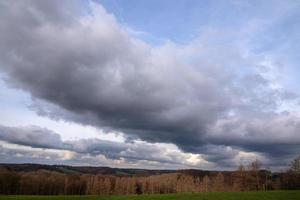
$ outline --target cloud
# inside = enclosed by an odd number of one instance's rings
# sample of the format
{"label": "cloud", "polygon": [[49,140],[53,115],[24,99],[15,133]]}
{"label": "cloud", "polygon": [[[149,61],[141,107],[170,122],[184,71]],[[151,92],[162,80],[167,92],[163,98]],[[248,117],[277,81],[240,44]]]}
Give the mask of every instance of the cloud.
{"label": "cloud", "polygon": [[60,135],[49,130],[45,128],[41,128],[36,126],[24,127],[12,127],[0,126],[0,140],[6,141],[7,142],[16,144],[32,146],[32,147],[45,148],[61,149],[65,147],[62,141]]}
{"label": "cloud", "polygon": [[[179,59],[175,59],[173,47],[165,47],[155,50],[143,43],[130,37],[100,5],[92,4],[91,8],[93,16],[80,17],[75,25],[62,26],[49,22],[48,17],[43,21],[30,28],[30,37],[24,29],[28,29],[26,23],[11,23],[11,13],[6,11],[5,6],[2,13],[3,17],[1,25],[3,27],[1,45],[3,68],[9,75],[11,84],[30,92],[34,97],[48,101],[76,114],[92,116],[95,125],[119,130],[146,140],[178,143],[185,140],[189,142],[196,140],[190,138],[195,134],[199,137],[204,131],[206,125],[215,120],[216,116],[224,112],[229,100],[220,97],[226,92],[219,86],[222,77],[209,67],[203,67],[203,70],[188,65]],[[34,7],[25,14],[33,18],[37,17],[32,10],[38,9],[35,4],[32,2],[22,6]],[[9,28],[19,29],[16,36],[10,34]],[[24,19],[23,10],[14,17],[20,20]],[[19,43],[14,43],[13,38],[22,38],[23,46]]]}
{"label": "cloud", "polygon": [[39,148],[59,150],[66,150],[81,153],[95,155],[103,154],[107,157],[120,157],[120,153],[127,150],[130,147],[124,143],[118,142],[114,142],[105,140],[101,140],[96,138],[75,140],[63,141],[58,133],[54,133],[54,132],[48,129],[35,126],[21,127],[14,127],[0,126],[0,140],[13,144],[21,145],[30,147],[35,148]]}
{"label": "cloud", "polygon": [[[83,158],[102,157],[102,160],[119,161],[121,160],[127,163],[131,163],[143,161],[147,162],[164,163],[170,165],[172,164],[176,166],[192,166],[197,167],[198,164],[206,168],[206,165],[214,165],[202,159],[200,155],[195,155],[183,153],[175,145],[159,144],[152,144],[140,141],[136,141],[128,143],[110,141],[93,138],[87,139],[69,140],[63,141],[60,137],[60,135],[45,128],[41,128],[36,126],[22,127],[12,127],[0,126],[0,141],[6,142],[8,144],[20,145],[27,149],[23,154],[24,149],[14,150],[12,152],[15,158],[18,154],[21,157],[42,157],[43,154],[47,157],[56,156],[54,160],[63,161],[65,160],[69,162],[73,160],[73,163],[80,162],[78,159]],[[39,154],[37,150],[29,150],[27,148],[42,149],[44,153]],[[10,152],[4,148],[3,153]],[[104,164],[102,163],[95,163],[96,159],[93,163],[98,164]]]}
{"label": "cloud", "polygon": [[[218,152],[209,148],[237,148],[241,150],[271,154],[274,148],[262,148],[260,143],[262,136],[266,144],[299,144],[298,139],[294,140],[299,121],[291,115],[285,120],[279,121],[285,115],[277,112],[281,103],[298,97],[280,87],[275,87],[265,74],[267,67],[263,65],[264,58],[244,52],[240,45],[217,42],[222,40],[219,31],[209,30],[200,37],[186,45],[180,45],[170,42],[158,47],[153,47],[127,33],[127,29],[118,23],[113,15],[107,13],[101,5],[92,2],[84,3],[87,10],[80,9],[81,1],[65,1],[62,6],[59,1],[41,1],[28,0],[20,2],[2,1],[0,5],[0,69],[7,74],[7,82],[14,87],[20,88],[30,93],[42,107],[37,107],[38,113],[57,118],[95,126],[104,129],[123,132],[128,140],[141,140],[153,143],[170,143],[189,153],[208,153],[207,159],[216,162],[223,159],[212,155]],[[68,142],[67,145],[74,146],[72,150],[79,153],[104,154],[109,157],[119,156],[125,152],[127,158],[142,159],[142,155],[151,145],[141,151],[141,146],[113,143],[95,139]],[[70,149],[65,147],[66,141],[62,142],[59,136],[48,131],[44,131],[49,140],[57,141],[52,144],[46,144],[42,141],[33,141],[37,147]],[[26,130],[22,130],[25,134],[23,139],[9,137],[4,127],[2,136],[6,141],[31,146],[30,135]],[[239,153],[231,150],[224,158],[233,158]],[[164,162],[147,153],[146,159]],[[267,141],[272,136],[273,140]],[[129,151],[134,146],[133,152]],[[287,122],[292,119],[292,123]]]}

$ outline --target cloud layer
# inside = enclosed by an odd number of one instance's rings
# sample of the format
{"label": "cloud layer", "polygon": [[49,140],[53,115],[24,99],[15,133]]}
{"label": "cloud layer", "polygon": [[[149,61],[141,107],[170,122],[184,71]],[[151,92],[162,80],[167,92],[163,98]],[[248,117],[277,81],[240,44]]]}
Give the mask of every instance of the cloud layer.
{"label": "cloud layer", "polygon": [[[24,157],[28,159],[43,158],[43,155],[53,157],[54,161],[58,162],[60,160],[71,162],[80,162],[81,159],[89,158],[89,159],[94,162],[86,164],[100,164],[95,162],[100,157],[102,162],[108,162],[113,160],[121,162],[124,164],[136,163],[141,161],[156,164],[156,168],[161,164],[167,165],[171,168],[186,166],[195,167],[201,166],[206,167],[213,164],[207,162],[198,155],[188,154],[181,152],[175,145],[151,144],[140,141],[136,141],[131,143],[127,143],[104,140],[96,138],[72,140],[63,141],[59,134],[53,132],[45,128],[35,126],[21,127],[14,127],[0,126],[0,141],[4,141],[6,145],[13,144],[23,148],[23,150],[19,150],[15,147],[10,150],[6,146],[2,147],[2,152],[8,154],[12,157]],[[42,150],[38,151],[35,149],[44,149],[44,154]],[[48,162],[53,164],[53,162],[49,161]]]}
{"label": "cloud layer", "polygon": [[[296,95],[277,86],[268,76],[268,66],[264,65],[265,58],[247,53],[237,44],[212,42],[206,36],[227,40],[226,36],[217,35],[214,30],[209,30],[188,44],[181,45],[170,42],[155,48],[129,34],[126,28],[117,22],[113,15],[107,13],[101,5],[92,2],[64,1],[62,6],[59,0],[49,1],[27,0],[23,1],[0,1],[0,68],[7,76],[7,82],[14,87],[20,88],[30,93],[37,102],[36,109],[39,114],[74,122],[91,125],[102,129],[123,132],[128,141],[140,140],[151,143],[173,143],[186,153],[202,154],[208,162],[223,163],[230,160],[241,152],[252,152],[269,156],[290,156],[299,152],[300,137],[297,133],[300,123],[298,113],[278,111],[283,102],[296,101]],[[79,153],[103,154],[110,158],[127,158],[153,160],[163,162],[158,153],[152,156],[147,151],[152,148],[151,144],[137,146],[131,143],[112,143],[95,139],[67,142],[62,142],[59,136],[51,131],[33,127],[18,129],[1,127],[1,139],[7,142],[38,147],[69,150]],[[32,141],[31,132],[43,140]],[[280,147],[289,148],[288,152]],[[177,162],[174,155],[168,162],[173,159]],[[222,153],[218,149],[226,149]]]}

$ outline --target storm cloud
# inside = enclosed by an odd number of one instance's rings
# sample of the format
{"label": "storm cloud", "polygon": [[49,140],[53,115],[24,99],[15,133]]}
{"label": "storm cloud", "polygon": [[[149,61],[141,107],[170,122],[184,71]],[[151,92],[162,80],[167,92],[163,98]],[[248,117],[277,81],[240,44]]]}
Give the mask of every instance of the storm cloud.
{"label": "storm cloud", "polygon": [[[11,152],[12,156],[16,154],[22,155],[21,157],[28,159],[38,157],[42,157],[47,154],[55,160],[63,159],[70,162],[73,158],[78,161],[81,158],[103,156],[102,161],[115,160],[122,160],[128,163],[141,161],[161,163],[172,165],[179,165],[193,166],[205,164],[200,156],[196,157],[194,155],[194,161],[187,161],[193,156],[190,154],[185,154],[176,148],[172,147],[169,149],[163,145],[159,144],[151,144],[140,141],[138,141],[127,143],[105,140],[95,138],[72,140],[62,140],[59,134],[45,128],[35,126],[21,127],[12,127],[0,126],[0,140],[8,144],[20,145],[28,149],[23,153],[24,149],[20,150],[15,149]],[[2,153],[9,154],[9,150],[2,146]],[[31,149],[43,149],[47,152],[37,154],[38,151]],[[46,163],[51,163],[50,161]]]}
{"label": "storm cloud", "polygon": [[12,127],[0,126],[0,140],[2,140],[11,143],[29,146],[43,148],[48,148],[59,149],[63,148],[64,144],[61,140],[61,136],[47,129],[38,127],[37,126],[23,127]]}
{"label": "storm cloud", "polygon": [[[216,162],[235,157],[239,150],[272,155],[281,151],[275,145],[300,145],[300,138],[298,133],[300,121],[296,113],[278,112],[280,104],[298,99],[296,95],[279,87],[275,87],[272,81],[266,75],[268,68],[262,64],[263,59],[243,53],[238,45],[232,44],[224,46],[210,42],[200,37],[185,45],[168,42],[158,47],[153,47],[130,34],[124,26],[119,24],[112,14],[107,13],[102,6],[91,1],[87,4],[81,1],[40,1],[36,0],[10,1],[0,1],[0,70],[5,73],[7,83],[30,93],[32,98],[54,106],[42,107],[35,106],[38,113],[51,117],[94,126],[103,129],[123,132],[128,141],[140,140],[152,143],[172,143],[187,153],[207,154],[205,158],[209,161]],[[62,142],[58,135],[48,130],[43,130],[46,137],[33,143],[36,147],[72,150],[78,153],[103,154],[111,158],[120,156],[123,151],[124,157],[141,159],[145,156],[155,160],[148,154],[144,155],[138,150],[125,153],[130,147],[130,143],[111,143],[95,139],[66,142]],[[33,141],[27,129],[21,129],[20,139],[13,129],[11,134],[7,134],[7,128],[1,127],[1,138],[8,142],[26,145]],[[230,147],[236,150],[216,156],[218,148],[227,149]],[[283,154],[293,155],[300,149],[296,148]],[[29,129],[38,135],[41,130]],[[49,144],[45,140],[54,142]]]}

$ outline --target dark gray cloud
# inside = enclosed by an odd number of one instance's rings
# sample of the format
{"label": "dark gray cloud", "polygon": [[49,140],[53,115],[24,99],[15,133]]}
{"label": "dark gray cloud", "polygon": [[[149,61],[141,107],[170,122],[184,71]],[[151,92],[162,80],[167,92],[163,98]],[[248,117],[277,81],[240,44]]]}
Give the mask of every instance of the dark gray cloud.
{"label": "dark gray cloud", "polygon": [[[174,57],[172,48],[159,49],[154,52],[146,45],[129,37],[118,25],[112,16],[108,15],[101,7],[96,7],[94,18],[86,18],[79,20],[77,24],[63,27],[47,21],[48,17],[42,23],[38,23],[31,27],[29,37],[23,29],[27,29],[27,23],[10,23],[11,11],[3,4],[1,27],[3,27],[1,43],[2,65],[10,78],[10,83],[30,92],[32,96],[48,101],[76,114],[92,116],[94,125],[120,130],[129,134],[151,141],[159,141],[179,143],[183,142],[187,144],[199,140],[207,125],[215,121],[216,117],[226,111],[230,101],[220,84],[224,84],[226,78],[213,68],[207,67],[198,70],[193,66],[186,65],[183,61]],[[35,19],[35,12],[25,7],[36,7],[35,2],[28,1],[14,17],[22,20],[24,10],[29,10],[25,15]],[[20,29],[12,35],[8,31],[11,26]],[[14,42],[14,38],[21,38],[23,46]]]}
{"label": "dark gray cloud", "polygon": [[36,126],[24,127],[12,127],[0,126],[0,140],[2,140],[11,143],[29,146],[40,148],[46,148],[61,149],[65,146],[61,140],[61,136],[45,128],[41,128]]}
{"label": "dark gray cloud", "polygon": [[[294,94],[272,86],[272,84],[260,71],[264,66],[258,61],[243,55],[236,46],[211,47],[200,39],[184,46],[178,46],[172,43],[154,48],[131,36],[116,21],[113,16],[109,14],[99,5],[91,3],[89,12],[79,8],[84,2],[76,1],[64,1],[63,6],[59,0],[49,1],[25,0],[27,1],[0,1],[0,69],[7,74],[8,84],[29,92],[33,98],[49,103],[48,107],[37,107],[38,113],[61,119],[68,120],[123,132],[129,140],[138,138],[150,142],[173,143],[186,152],[208,153],[207,159],[215,162],[224,159],[215,155],[218,153],[205,147],[220,148],[230,146],[249,151],[272,154],[271,144],[300,144],[297,134],[299,120],[291,115],[280,121],[284,114],[275,112],[283,102],[296,98]],[[97,140],[83,140],[72,143],[76,148],[76,152],[95,154],[102,153],[111,156],[119,156],[120,152],[129,147],[125,144],[114,145]],[[237,152],[231,152],[223,158],[234,157]],[[53,140],[60,140],[54,134],[50,134]],[[264,149],[260,143],[265,143],[270,145]],[[50,147],[43,144],[35,143],[41,147]],[[20,139],[26,145],[27,139]],[[7,141],[12,142],[12,138],[6,138]],[[65,144],[58,144],[57,149]],[[111,146],[116,147],[112,151]]]}
{"label": "dark gray cloud", "polygon": [[78,153],[82,153],[94,155],[102,154],[108,157],[112,157],[119,158],[122,151],[126,151],[129,147],[128,145],[123,143],[117,142],[113,142],[94,138],[92,139],[84,139],[69,141],[62,141],[61,136],[57,133],[55,133],[48,129],[35,126],[23,127],[14,127],[0,126],[0,140],[13,144],[28,146],[34,148],[40,148],[62,150],[68,150],[73,151]]}
{"label": "dark gray cloud", "polygon": [[[14,127],[0,126],[0,141],[3,141],[9,144],[14,144],[37,149],[41,148],[45,150],[43,153],[36,153],[39,151],[33,151],[28,150],[24,153],[20,153],[25,150],[14,150],[13,155],[21,154],[24,159],[32,157],[33,159],[35,154],[42,158],[43,155],[49,155],[59,161],[59,158],[65,155],[61,156],[57,153],[48,150],[69,151],[74,153],[80,157],[90,156],[92,157],[103,156],[107,159],[102,158],[102,161],[108,161],[105,159],[118,160],[124,160],[127,162],[136,162],[144,160],[144,161],[170,164],[191,166],[196,163],[185,163],[188,156],[178,150],[171,152],[166,152],[167,148],[162,145],[155,144],[151,144],[139,141],[128,143],[119,142],[97,139],[97,138],[70,140],[63,141],[58,133],[55,133],[48,129],[35,126],[23,127]],[[7,154],[8,150],[4,148],[3,153]],[[70,162],[70,159],[66,159],[67,162]],[[76,158],[72,158],[71,160]]]}

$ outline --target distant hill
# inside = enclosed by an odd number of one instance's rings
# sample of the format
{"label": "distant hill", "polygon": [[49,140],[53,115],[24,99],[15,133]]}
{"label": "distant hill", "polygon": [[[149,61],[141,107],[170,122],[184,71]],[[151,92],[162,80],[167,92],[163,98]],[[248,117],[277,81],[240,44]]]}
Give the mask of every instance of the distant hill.
{"label": "distant hill", "polygon": [[[183,174],[195,176],[199,177],[203,177],[206,175],[211,176],[215,176],[218,172],[222,172],[225,177],[231,176],[234,171],[211,171],[195,169],[170,170],[166,169],[167,170],[155,170],[143,169],[121,168],[102,167],[90,166],[79,166],[57,165],[31,164],[30,163],[20,164],[12,164],[0,163],[0,167],[4,168],[11,171],[22,172],[30,172],[34,171],[43,170],[58,172],[66,174],[90,174],[94,175],[99,174],[104,175],[127,176],[145,176],[158,175],[178,172]],[[264,174],[268,173],[266,170],[260,170],[260,174]],[[278,174],[274,173],[273,172],[273,176]]]}
{"label": "distant hill", "polygon": [[[201,177],[207,175],[212,175],[217,173],[219,171],[207,171],[195,169],[173,170],[155,170],[143,169],[121,168],[102,167],[88,166],[79,166],[57,165],[32,164],[28,163],[22,164],[12,164],[0,163],[0,168],[2,167],[6,169],[11,171],[22,172],[30,172],[40,170],[45,170],[58,172],[68,174],[100,174],[105,175],[128,176],[145,176],[158,175],[162,174],[178,172],[190,175],[199,176]],[[226,174],[231,174],[231,172],[222,172]]]}
{"label": "distant hill", "polygon": [[132,175],[139,176],[146,176],[163,174],[176,172],[176,170],[159,170],[137,169],[116,168],[104,167],[100,167],[82,166],[78,166],[56,165],[33,164],[24,163],[26,164],[8,164],[0,163],[0,167],[2,167],[6,169],[11,171],[24,172],[28,172],[40,170],[45,170],[52,171],[69,174],[98,174],[107,175],[134,176]]}

